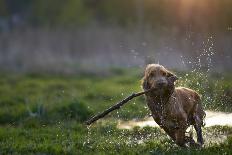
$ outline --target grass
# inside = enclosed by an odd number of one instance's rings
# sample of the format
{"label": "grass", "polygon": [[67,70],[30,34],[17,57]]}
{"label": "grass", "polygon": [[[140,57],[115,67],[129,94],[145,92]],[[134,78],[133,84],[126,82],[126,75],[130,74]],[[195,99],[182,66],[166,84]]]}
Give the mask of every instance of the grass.
{"label": "grass", "polygon": [[43,125],[40,127],[29,127],[17,126],[19,127],[6,126],[0,129],[0,135],[1,141],[0,145],[1,149],[0,153],[3,154],[33,154],[37,153],[44,154],[174,154],[172,153],[181,154],[189,153],[194,154],[200,154],[204,153],[209,154],[219,154],[223,152],[226,154],[231,154],[232,152],[231,148],[232,144],[232,128],[226,127],[218,127],[208,128],[204,130],[204,133],[210,132],[214,132],[214,134],[229,136],[223,143],[217,144],[215,143],[209,144],[201,150],[193,149],[188,150],[177,147],[160,129],[147,127],[142,129],[138,128],[134,128],[133,130],[120,130],[116,128],[114,124],[103,124],[92,127],[88,130],[86,128],[75,122],[71,122],[65,123],[64,122],[51,125]]}
{"label": "grass", "polygon": [[[207,133],[214,133],[213,135],[222,135],[226,137],[224,142],[218,144],[213,141],[200,150],[188,150],[178,148],[160,129],[147,127],[142,129],[136,128],[132,130],[121,130],[116,128],[116,119],[125,119],[142,118],[150,113],[149,112],[142,96],[125,105],[122,109],[111,113],[106,121],[100,122],[95,124],[88,129],[83,123],[87,119],[91,116],[105,109],[134,92],[140,91],[140,80],[143,74],[137,69],[128,70],[112,69],[111,73],[93,74],[85,73],[77,75],[25,74],[10,74],[2,73],[0,77],[0,103],[1,107],[0,112],[0,154],[102,154],[203,154],[221,154],[222,151],[226,154],[232,154],[231,148],[232,144],[232,128],[228,127],[212,127],[204,129],[205,135],[212,139],[213,136]],[[202,94],[203,104],[206,109],[211,109],[232,112],[232,94],[231,90],[232,84],[232,74],[225,75],[221,79],[221,75],[213,74],[209,75],[196,73],[187,74],[178,72],[180,79],[177,85],[190,87]]]}

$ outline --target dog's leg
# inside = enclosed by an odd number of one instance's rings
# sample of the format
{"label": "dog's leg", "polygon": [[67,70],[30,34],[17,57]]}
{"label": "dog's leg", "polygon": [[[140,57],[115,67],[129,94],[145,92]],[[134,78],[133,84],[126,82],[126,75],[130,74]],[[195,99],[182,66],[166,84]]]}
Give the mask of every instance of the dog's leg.
{"label": "dog's leg", "polygon": [[202,131],[201,126],[197,125],[194,125],[195,131],[196,129],[197,137],[197,142],[201,145],[203,145],[204,142],[203,141]]}
{"label": "dog's leg", "polygon": [[170,130],[167,128],[163,127],[164,131],[170,136],[173,141],[176,141],[175,137],[176,139],[175,134],[172,130]]}
{"label": "dog's leg", "polygon": [[195,128],[197,135],[197,142],[202,146],[204,142],[203,141],[202,131],[201,126],[201,121],[200,121],[198,116],[194,116],[194,122],[195,120],[194,127]]}
{"label": "dog's leg", "polygon": [[185,135],[185,130],[181,129],[178,129],[175,133],[175,140],[176,144],[180,146],[181,147],[188,147],[186,146]]}

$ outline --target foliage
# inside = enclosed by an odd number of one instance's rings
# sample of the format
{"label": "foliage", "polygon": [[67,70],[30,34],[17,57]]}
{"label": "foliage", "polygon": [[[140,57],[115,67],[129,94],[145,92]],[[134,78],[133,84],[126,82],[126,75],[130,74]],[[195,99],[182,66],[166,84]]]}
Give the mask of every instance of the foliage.
{"label": "foliage", "polygon": [[[126,0],[128,1],[120,0],[65,0],[32,0],[34,1],[26,0],[21,1],[13,0],[1,0],[0,3],[3,3],[0,8],[0,12],[2,12],[3,17],[8,15],[12,16],[16,13],[21,14],[26,17],[29,25],[41,25],[63,26],[78,25],[94,21],[102,23],[115,24],[126,26],[128,25],[134,27],[134,24],[138,24],[141,23],[145,25],[149,24],[154,28],[160,30],[170,28],[183,30],[187,26],[191,26],[191,29],[196,31],[200,29],[206,32],[214,32],[218,31],[222,32],[226,32],[228,28],[232,23],[231,19],[232,15],[231,6],[232,2],[228,0],[213,1],[209,0],[197,1],[188,1],[188,2],[176,0],[171,1],[167,0]],[[5,2],[8,6],[3,6]],[[6,8],[9,8],[6,14]]]}
{"label": "foliage", "polygon": [[90,14],[83,1],[81,0],[70,0],[66,1],[60,0],[52,0],[48,1],[44,0],[40,0],[33,3],[32,4],[32,12],[31,21],[37,24],[47,25],[54,26],[54,25],[67,26],[82,24],[86,22],[88,20],[90,20]]}
{"label": "foliage", "polygon": [[6,7],[6,4],[4,0],[0,0],[0,17],[3,16],[7,16],[8,14]]}

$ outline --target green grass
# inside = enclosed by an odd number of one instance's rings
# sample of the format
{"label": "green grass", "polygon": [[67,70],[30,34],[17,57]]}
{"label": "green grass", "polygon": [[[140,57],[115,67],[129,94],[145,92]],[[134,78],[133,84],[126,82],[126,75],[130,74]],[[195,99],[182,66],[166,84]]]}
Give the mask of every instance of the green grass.
{"label": "green grass", "polygon": [[0,154],[6,154],[15,153],[22,154],[33,154],[37,153],[46,154],[174,154],[172,153],[181,154],[200,154],[204,153],[209,154],[220,154],[224,151],[224,154],[231,154],[232,152],[231,148],[232,144],[232,128],[226,127],[213,127],[205,129],[203,133],[212,132],[219,135],[228,136],[227,140],[220,144],[213,143],[209,144],[202,149],[182,149],[178,147],[158,128],[154,128],[146,127],[142,129],[138,128],[131,130],[120,130],[116,128],[114,124],[103,124],[92,127],[88,130],[84,126],[80,125],[75,122],[63,122],[52,125],[42,125],[39,127],[28,127],[20,126],[16,127],[10,126],[6,126],[0,129],[0,138],[1,140],[0,145],[1,149]]}
{"label": "green grass", "polygon": [[[1,74],[0,77],[0,146],[0,154],[105,154],[203,154],[219,154],[223,151],[226,154],[232,154],[232,128],[228,127],[212,127],[204,130],[205,135],[209,135],[208,138],[212,137],[207,133],[216,133],[212,135],[223,135],[227,137],[223,143],[217,144],[213,141],[200,150],[188,150],[179,148],[158,128],[147,128],[142,129],[136,128],[132,130],[121,130],[116,128],[116,119],[125,119],[142,118],[150,113],[142,96],[127,104],[118,111],[113,112],[109,115],[107,120],[95,124],[89,129],[82,123],[91,116],[100,112],[124,98],[133,92],[141,91],[140,80],[142,77],[142,72],[137,69],[128,70],[116,69],[112,69],[110,73],[94,74],[84,73],[77,75],[71,75],[67,76],[63,75],[35,74]],[[180,79],[177,85],[190,87],[198,91],[202,96],[203,104],[206,109],[211,109],[232,112],[232,93],[231,89],[232,85],[232,74],[225,75],[222,77],[216,74],[209,75],[194,73],[186,74],[181,72],[177,73]]]}

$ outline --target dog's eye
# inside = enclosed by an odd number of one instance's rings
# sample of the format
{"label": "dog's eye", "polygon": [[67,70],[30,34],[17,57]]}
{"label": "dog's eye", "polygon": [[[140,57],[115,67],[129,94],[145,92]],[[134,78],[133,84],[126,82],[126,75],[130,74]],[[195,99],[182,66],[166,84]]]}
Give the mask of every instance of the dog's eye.
{"label": "dog's eye", "polygon": [[161,74],[162,76],[166,76],[166,72],[162,72]]}

